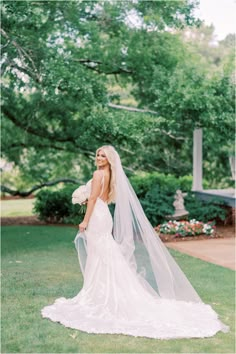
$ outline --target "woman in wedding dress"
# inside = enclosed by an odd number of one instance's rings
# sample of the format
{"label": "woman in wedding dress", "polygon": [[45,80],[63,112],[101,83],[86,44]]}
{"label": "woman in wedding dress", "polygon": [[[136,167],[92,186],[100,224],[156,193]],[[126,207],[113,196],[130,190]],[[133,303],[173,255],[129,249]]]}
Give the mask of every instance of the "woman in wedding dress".
{"label": "woman in wedding dress", "polygon": [[[82,272],[84,276],[84,282],[82,290],[73,299],[60,298],[56,300],[54,304],[42,308],[42,316],[67,327],[91,333],[121,334],[161,339],[182,338],[197,338],[214,336],[219,330],[225,332],[229,329],[219,320],[217,315],[210,305],[204,304],[184,274],[161,241],[147,219],[139,202],[123,170],[119,156],[115,149],[111,146],[103,146],[96,151],[96,161],[97,169],[94,173],[92,178],[78,195],[81,202],[84,191],[88,199],[86,213],[83,221],[79,226],[79,232],[75,240]],[[107,205],[115,201],[114,222]]]}

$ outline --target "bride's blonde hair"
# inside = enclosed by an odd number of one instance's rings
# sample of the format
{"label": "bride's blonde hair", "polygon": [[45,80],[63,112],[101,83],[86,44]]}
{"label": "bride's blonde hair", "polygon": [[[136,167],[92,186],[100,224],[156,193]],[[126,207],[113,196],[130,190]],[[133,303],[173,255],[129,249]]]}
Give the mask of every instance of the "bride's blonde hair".
{"label": "bride's blonde hair", "polygon": [[108,203],[109,203],[115,202],[116,195],[116,191],[115,184],[116,180],[115,161],[115,153],[116,151],[113,146],[109,145],[104,145],[96,150],[96,157],[100,150],[103,150],[110,165],[111,176],[110,179],[109,188]]}

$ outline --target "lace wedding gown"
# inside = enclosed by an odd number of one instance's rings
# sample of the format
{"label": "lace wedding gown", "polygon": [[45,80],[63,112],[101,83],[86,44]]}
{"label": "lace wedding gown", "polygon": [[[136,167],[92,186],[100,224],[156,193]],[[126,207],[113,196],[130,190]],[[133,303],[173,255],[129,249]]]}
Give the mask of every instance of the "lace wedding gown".
{"label": "lace wedding gown", "polygon": [[227,327],[218,319],[217,315],[211,307],[201,302],[190,302],[165,299],[148,292],[139,280],[138,276],[125,259],[118,244],[112,236],[113,221],[108,206],[102,199],[98,197],[85,234],[78,234],[75,240],[76,244],[86,235],[87,251],[87,259],[84,271],[84,282],[82,290],[72,299],[58,298],[55,303],[42,309],[42,316],[67,327],[91,333],[121,334],[162,339],[197,337],[209,337],[214,335],[219,331],[227,331]]}

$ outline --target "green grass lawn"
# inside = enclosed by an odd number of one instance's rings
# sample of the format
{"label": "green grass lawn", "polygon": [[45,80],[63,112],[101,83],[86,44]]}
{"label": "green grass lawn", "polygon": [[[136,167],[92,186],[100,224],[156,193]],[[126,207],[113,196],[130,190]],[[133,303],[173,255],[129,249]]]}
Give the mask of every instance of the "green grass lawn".
{"label": "green grass lawn", "polygon": [[36,199],[16,199],[12,200],[1,200],[1,215],[2,217],[19,216],[29,216],[33,215],[32,208],[33,210],[33,204],[35,200]]}
{"label": "green grass lawn", "polygon": [[212,338],[197,339],[160,340],[134,337],[122,335],[93,335],[66,328],[59,324],[41,318],[40,311],[42,307],[52,303],[57,297],[74,297],[81,288],[83,282],[73,241],[77,230],[69,227],[41,226],[7,226],[2,228],[2,336],[1,340],[2,348],[1,353],[234,353],[234,271],[199,260],[176,252],[172,253],[204,301],[212,305],[224,323],[230,326],[230,332],[226,334],[219,332]]}

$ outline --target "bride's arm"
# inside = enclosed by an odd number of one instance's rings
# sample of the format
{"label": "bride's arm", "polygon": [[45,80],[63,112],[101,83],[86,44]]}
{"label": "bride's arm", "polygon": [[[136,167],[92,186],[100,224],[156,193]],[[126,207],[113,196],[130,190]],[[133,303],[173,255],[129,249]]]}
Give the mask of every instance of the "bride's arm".
{"label": "bride's arm", "polygon": [[87,207],[85,215],[83,220],[82,223],[79,224],[79,228],[82,233],[86,228],[88,224],[90,218],[94,208],[96,201],[100,194],[101,190],[101,183],[103,174],[102,171],[96,170],[93,175],[91,190],[91,193],[87,203]]}

